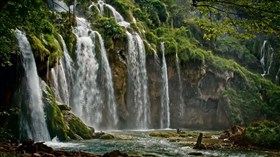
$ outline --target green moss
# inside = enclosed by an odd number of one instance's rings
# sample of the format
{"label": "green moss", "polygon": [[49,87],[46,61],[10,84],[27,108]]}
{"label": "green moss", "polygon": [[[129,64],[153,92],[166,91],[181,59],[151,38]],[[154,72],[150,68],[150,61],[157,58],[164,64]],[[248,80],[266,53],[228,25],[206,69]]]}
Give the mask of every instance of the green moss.
{"label": "green moss", "polygon": [[165,131],[163,132],[152,132],[148,135],[154,137],[160,137],[167,138],[177,136],[179,135],[175,132],[169,132]]}
{"label": "green moss", "polygon": [[74,61],[76,58],[76,52],[75,54],[76,49],[76,45],[77,39],[75,34],[71,32],[64,38],[68,51],[69,51],[69,54]]}
{"label": "green moss", "polygon": [[46,121],[51,138],[57,137],[60,141],[68,141],[69,139],[69,137],[67,135],[67,131],[66,126],[62,113],[57,104],[54,97],[52,92],[50,88],[46,86],[44,92],[44,101],[45,105],[44,110],[46,114]]}
{"label": "green moss", "polygon": [[117,24],[113,18],[108,18],[104,17],[99,19],[93,24],[93,27],[97,28],[100,33],[101,33],[103,37],[105,42],[105,46],[108,47],[115,41],[117,40],[126,41],[126,36],[125,29]]}
{"label": "green moss", "polygon": [[100,139],[114,139],[114,136],[110,134],[105,134],[101,136],[100,135]]}
{"label": "green moss", "polygon": [[29,36],[30,43],[35,57],[38,69],[40,71],[45,68],[46,68],[47,62],[49,62],[49,66],[52,67],[54,66],[57,61],[57,58],[61,57],[63,53],[63,51],[61,47],[60,46],[59,41],[53,36],[55,35],[47,34],[43,34],[45,35],[41,36],[41,39],[33,35]]}
{"label": "green moss", "polygon": [[45,61],[47,59],[51,52],[46,48],[40,39],[33,35],[29,38],[31,39],[30,42],[32,49],[33,52],[36,59],[39,59],[40,62]]}
{"label": "green moss", "polygon": [[58,58],[62,56],[63,55],[63,51],[58,41],[54,36],[54,35],[45,34],[43,39],[45,47],[49,50],[50,54],[49,58],[49,62],[50,66],[54,65],[55,62],[56,64],[57,58]]}
{"label": "green moss", "polygon": [[67,126],[67,134],[71,139],[75,139],[79,140],[80,138],[84,139],[88,139],[92,138],[93,134],[92,130],[82,122],[80,118],[77,117],[72,113],[68,111],[63,111],[63,115]]}

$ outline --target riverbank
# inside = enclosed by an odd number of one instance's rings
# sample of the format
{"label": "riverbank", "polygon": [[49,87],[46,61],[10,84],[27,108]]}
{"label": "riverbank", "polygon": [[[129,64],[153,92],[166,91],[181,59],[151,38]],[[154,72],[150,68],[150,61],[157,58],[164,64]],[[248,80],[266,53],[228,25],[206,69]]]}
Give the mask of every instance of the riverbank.
{"label": "riverbank", "polygon": [[[236,132],[232,132],[232,128],[224,131],[214,131],[192,130],[174,130],[154,131],[149,134],[149,136],[160,138],[163,138],[173,143],[177,143],[183,147],[187,146],[195,149],[196,150],[214,150],[229,151],[258,152],[266,154],[269,156],[277,157],[280,156],[280,149],[270,149],[268,148],[255,146],[250,144],[243,139],[243,132],[236,128]],[[202,137],[201,137],[200,141],[202,143],[197,143],[199,138],[200,133]]]}

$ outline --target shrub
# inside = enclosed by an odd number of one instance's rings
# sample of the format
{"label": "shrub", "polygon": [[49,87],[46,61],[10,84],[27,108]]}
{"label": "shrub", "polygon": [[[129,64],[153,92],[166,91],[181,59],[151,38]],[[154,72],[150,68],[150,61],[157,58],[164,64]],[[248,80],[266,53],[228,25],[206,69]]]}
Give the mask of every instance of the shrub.
{"label": "shrub", "polygon": [[258,146],[269,148],[280,148],[280,125],[275,122],[264,120],[266,121],[261,121],[253,123],[247,127],[245,134],[245,137],[248,142],[249,143]]}

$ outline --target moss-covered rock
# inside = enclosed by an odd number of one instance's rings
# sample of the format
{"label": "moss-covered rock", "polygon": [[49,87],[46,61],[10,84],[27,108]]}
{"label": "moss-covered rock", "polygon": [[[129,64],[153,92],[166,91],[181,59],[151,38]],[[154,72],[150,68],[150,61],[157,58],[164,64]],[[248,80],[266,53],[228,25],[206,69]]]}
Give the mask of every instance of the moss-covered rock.
{"label": "moss-covered rock", "polygon": [[57,61],[58,60],[57,58],[61,57],[63,53],[63,51],[59,43],[59,40],[56,39],[54,35],[50,34],[45,34],[39,38],[37,36],[33,35],[29,36],[30,43],[33,51],[37,66],[38,71],[40,75],[40,76],[44,76],[44,75],[47,70],[47,64],[49,64],[49,67],[53,67]]}
{"label": "moss-covered rock", "polygon": [[70,111],[62,111],[64,119],[65,119],[65,123],[67,127],[67,135],[72,139],[78,140],[85,139],[89,139],[93,137],[93,131],[88,126],[84,124],[80,118],[79,118],[74,114]]}
{"label": "moss-covered rock", "polygon": [[93,138],[102,139],[114,139],[115,138],[114,135],[107,133],[102,132],[98,132],[94,134],[93,137]]}
{"label": "moss-covered rock", "polygon": [[64,121],[64,118],[61,111],[58,106],[56,102],[52,92],[50,88],[49,87],[45,85],[43,96],[44,96],[44,103],[45,105],[44,110],[46,114],[46,121],[47,125],[51,138],[57,137],[60,141],[66,141],[70,140],[68,136],[67,135],[67,129],[66,125]]}

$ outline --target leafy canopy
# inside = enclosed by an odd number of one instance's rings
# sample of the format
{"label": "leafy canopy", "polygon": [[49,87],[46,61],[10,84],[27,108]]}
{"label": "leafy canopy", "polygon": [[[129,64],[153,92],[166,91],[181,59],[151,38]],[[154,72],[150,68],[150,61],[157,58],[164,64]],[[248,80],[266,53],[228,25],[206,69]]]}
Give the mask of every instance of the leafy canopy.
{"label": "leafy canopy", "polygon": [[262,33],[270,35],[280,35],[280,0],[237,0],[233,1],[227,0],[192,0],[193,6],[194,6],[198,9],[202,16],[202,18],[198,18],[197,21],[202,28],[206,30],[205,38],[217,37],[219,35],[227,33],[233,35],[240,37],[247,38],[252,37],[258,33]]}

